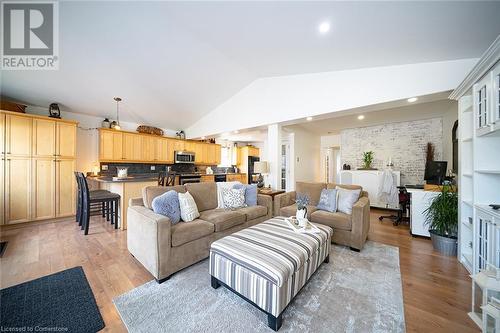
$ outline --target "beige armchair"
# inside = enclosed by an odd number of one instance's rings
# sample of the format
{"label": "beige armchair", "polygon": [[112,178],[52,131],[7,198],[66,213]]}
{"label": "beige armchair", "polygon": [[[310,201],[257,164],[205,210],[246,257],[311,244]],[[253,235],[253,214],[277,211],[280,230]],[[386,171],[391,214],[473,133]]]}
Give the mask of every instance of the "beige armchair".
{"label": "beige armchair", "polygon": [[316,209],[322,190],[328,188],[334,188],[337,186],[348,189],[362,189],[362,186],[350,185],[345,185],[329,183],[319,183],[297,182],[295,191],[285,193],[275,196],[274,200],[274,216],[291,216],[296,214],[297,206],[295,202],[297,193],[306,194],[310,199],[310,203],[307,207],[307,213],[308,219],[312,222],[328,225],[334,229],[332,238],[332,242],[339,244],[348,246],[353,250],[358,251],[362,249],[366,241],[370,225],[370,204],[367,192],[361,191],[360,197],[353,207],[352,214],[347,214],[340,212],[332,213]]}

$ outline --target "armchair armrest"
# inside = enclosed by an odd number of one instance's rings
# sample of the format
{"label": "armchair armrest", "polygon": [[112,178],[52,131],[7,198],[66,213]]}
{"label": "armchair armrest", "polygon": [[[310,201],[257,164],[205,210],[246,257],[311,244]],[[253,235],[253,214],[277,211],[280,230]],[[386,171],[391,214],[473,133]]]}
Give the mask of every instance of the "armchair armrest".
{"label": "armchair armrest", "polygon": [[130,205],[127,211],[127,220],[128,224],[127,233],[127,244],[129,252],[158,280],[165,278],[167,273],[167,262],[170,254],[171,242],[171,222],[168,217],[155,213],[142,205]]}
{"label": "armchair armrest", "polygon": [[273,214],[273,201],[271,196],[259,194],[257,196],[257,203],[260,207],[261,206],[267,207],[267,214],[268,218],[271,218]]}
{"label": "armchair armrest", "polygon": [[294,204],[295,202],[296,196],[296,192],[294,191],[293,191],[285,193],[279,194],[274,197],[274,215],[279,217],[280,213],[280,209]]}
{"label": "armchair armrest", "polygon": [[351,247],[361,250],[362,249],[367,238],[370,226],[370,202],[368,196],[363,196],[354,204],[352,214]]}

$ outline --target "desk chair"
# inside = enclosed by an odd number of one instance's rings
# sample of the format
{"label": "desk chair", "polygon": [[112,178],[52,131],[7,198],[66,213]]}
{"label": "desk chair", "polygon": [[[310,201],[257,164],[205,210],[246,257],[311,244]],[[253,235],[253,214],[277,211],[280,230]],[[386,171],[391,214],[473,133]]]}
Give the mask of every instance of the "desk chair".
{"label": "desk chair", "polygon": [[400,209],[397,211],[397,215],[387,215],[379,217],[379,222],[386,218],[392,220],[394,226],[396,226],[403,222],[409,223],[409,217],[407,217],[410,206],[410,195],[407,191],[405,186],[398,186],[399,194],[399,205]]}

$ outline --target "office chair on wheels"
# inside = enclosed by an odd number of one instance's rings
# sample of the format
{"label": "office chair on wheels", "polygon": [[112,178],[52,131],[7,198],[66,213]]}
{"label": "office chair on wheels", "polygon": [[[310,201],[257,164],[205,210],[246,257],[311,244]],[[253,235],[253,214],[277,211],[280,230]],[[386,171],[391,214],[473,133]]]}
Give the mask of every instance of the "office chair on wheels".
{"label": "office chair on wheels", "polygon": [[399,196],[399,205],[400,209],[397,211],[397,215],[387,215],[378,217],[380,222],[384,219],[391,219],[393,222],[393,226],[397,226],[401,223],[409,222],[408,212],[410,208],[410,195],[407,191],[405,186],[398,186],[399,193],[398,198]]}

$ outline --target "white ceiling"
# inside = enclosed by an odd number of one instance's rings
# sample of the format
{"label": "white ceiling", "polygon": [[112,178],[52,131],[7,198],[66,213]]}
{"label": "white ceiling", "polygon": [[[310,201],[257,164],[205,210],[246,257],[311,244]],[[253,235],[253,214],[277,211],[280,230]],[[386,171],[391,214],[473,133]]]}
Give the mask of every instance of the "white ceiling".
{"label": "white ceiling", "polygon": [[[65,110],[101,116],[113,116],[115,108],[113,96],[123,97],[121,120],[148,124],[171,129],[183,129],[202,117],[257,78],[325,71],[479,57],[500,32],[500,2],[226,2],[60,2],[60,71],[3,71],[2,76],[2,95],[36,105],[44,106],[58,101]],[[323,37],[317,33],[317,25],[325,19],[331,22],[331,31]]]}
{"label": "white ceiling", "polygon": [[[450,92],[441,94],[437,94],[419,97],[418,102],[410,103],[406,100],[396,101],[390,103],[386,103],[366,108],[360,108],[351,110],[347,110],[334,116],[308,121],[304,120],[298,123],[283,127],[292,132],[297,127],[303,129],[320,136],[340,134],[343,129],[373,126],[383,124],[426,119],[441,117],[453,112],[458,118],[457,111],[457,102],[446,98]],[[365,119],[359,120],[358,115],[363,115]]]}

